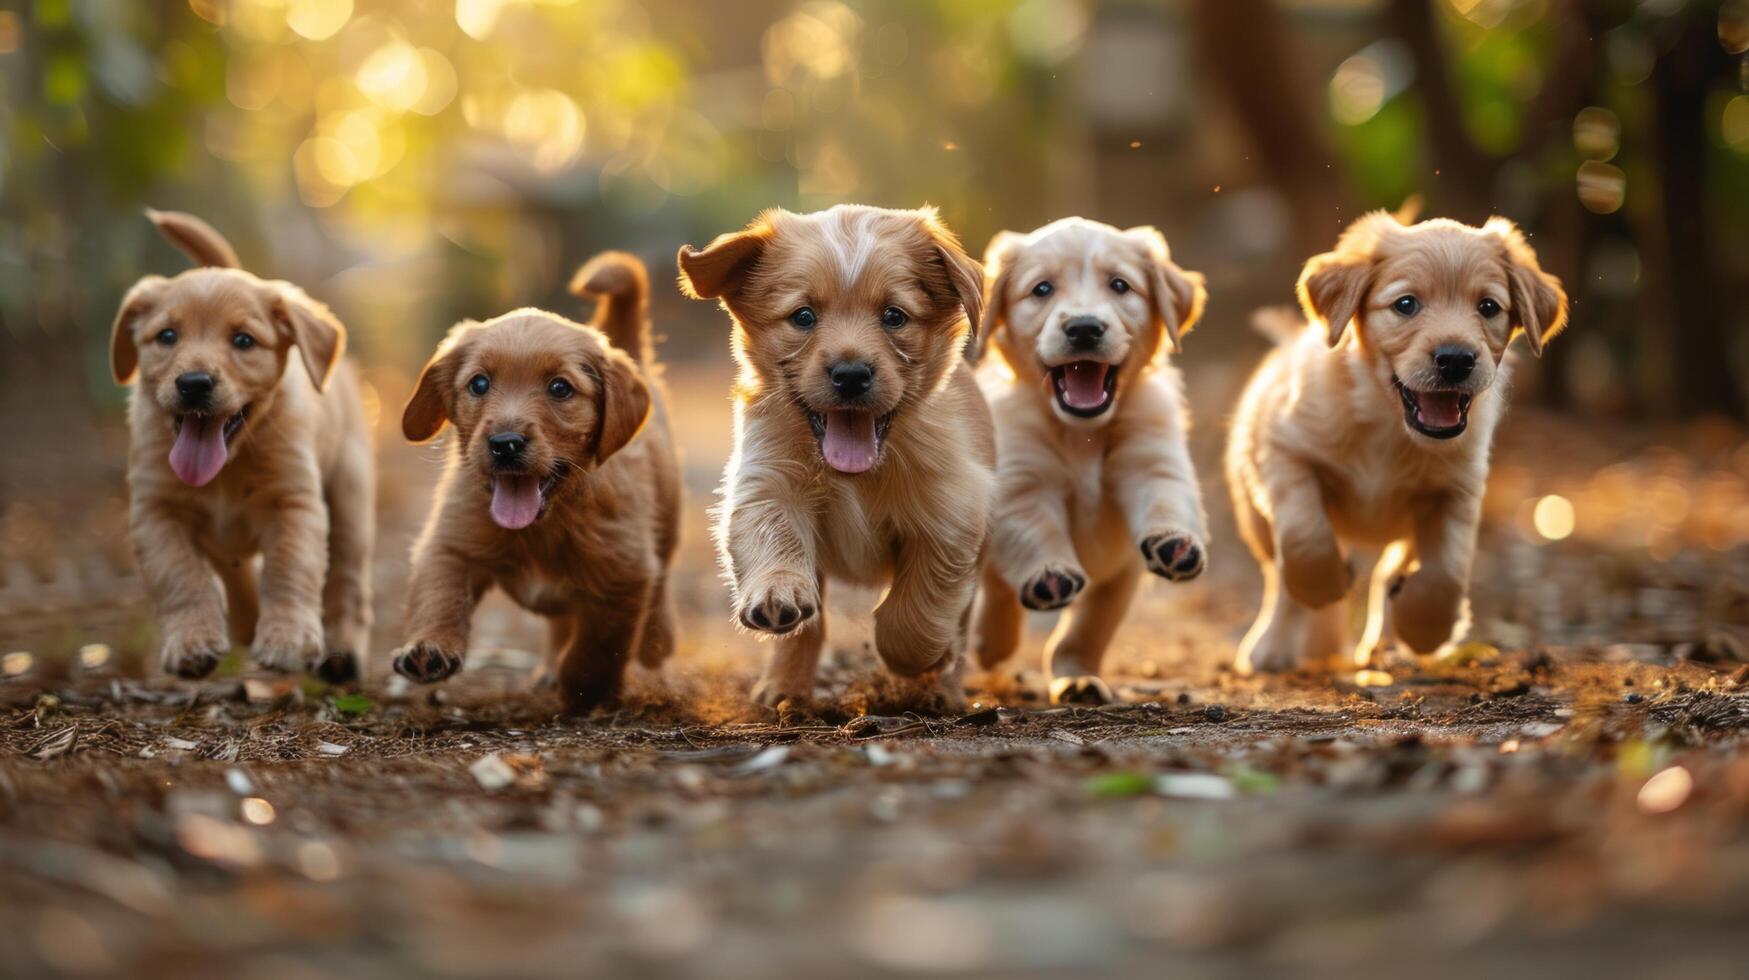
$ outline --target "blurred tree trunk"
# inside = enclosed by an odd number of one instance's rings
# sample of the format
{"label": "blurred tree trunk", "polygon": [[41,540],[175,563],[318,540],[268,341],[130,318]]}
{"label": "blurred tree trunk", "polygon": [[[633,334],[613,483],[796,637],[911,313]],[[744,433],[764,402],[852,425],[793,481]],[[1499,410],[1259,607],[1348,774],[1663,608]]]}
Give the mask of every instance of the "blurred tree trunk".
{"label": "blurred tree trunk", "polygon": [[1699,13],[1689,12],[1676,18],[1680,33],[1659,57],[1652,75],[1656,143],[1655,154],[1661,187],[1661,218],[1666,260],[1665,279],[1674,328],[1671,332],[1676,408],[1683,415],[1723,413],[1742,418],[1745,405],[1731,372],[1730,329],[1744,300],[1725,291],[1715,262],[1715,236],[1707,214],[1706,158],[1709,150],[1705,113],[1709,87],[1731,66],[1716,36],[1716,18],[1711,5],[1701,3]]}
{"label": "blurred tree trunk", "polygon": [[1346,195],[1341,172],[1316,123],[1324,114],[1320,102],[1306,96],[1324,91],[1300,77],[1281,14],[1273,0],[1213,0],[1188,4],[1193,42],[1205,71],[1225,93],[1250,140],[1266,180],[1285,195],[1293,220],[1298,253],[1307,256],[1327,249],[1347,216],[1343,211]]}

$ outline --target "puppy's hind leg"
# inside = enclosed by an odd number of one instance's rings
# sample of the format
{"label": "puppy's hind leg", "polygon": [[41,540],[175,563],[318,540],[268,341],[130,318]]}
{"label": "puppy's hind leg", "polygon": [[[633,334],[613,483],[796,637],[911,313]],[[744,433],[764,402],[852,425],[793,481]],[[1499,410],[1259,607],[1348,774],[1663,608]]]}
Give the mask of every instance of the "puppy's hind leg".
{"label": "puppy's hind leg", "polygon": [[676,640],[676,614],[668,585],[668,576],[665,572],[659,579],[650,596],[647,616],[637,654],[638,663],[649,669],[657,669],[672,655]]}
{"label": "puppy's hind leg", "polygon": [[558,663],[558,690],[566,711],[581,714],[617,703],[625,669],[640,639],[647,611],[637,600],[637,594],[619,594],[596,598],[577,612],[579,625],[569,648]]}
{"label": "puppy's hind leg", "polygon": [[1386,547],[1374,567],[1369,588],[1366,625],[1360,642],[1353,652],[1353,667],[1361,669],[1380,664],[1385,654],[1396,644],[1397,640],[1390,599],[1400,577],[1408,568],[1412,559],[1412,549],[1407,541],[1397,541]]}
{"label": "puppy's hind leg", "polygon": [[974,641],[979,666],[989,671],[1010,657],[1018,646],[1022,633],[1024,613],[1018,595],[991,562],[986,562],[982,577],[982,587],[976,603]]}
{"label": "puppy's hind leg", "polygon": [[559,662],[575,641],[579,628],[578,620],[573,616],[561,614],[547,617],[548,644],[541,663],[535,671],[531,679],[532,687],[538,691],[555,687],[557,683]]}
{"label": "puppy's hind leg", "polygon": [[363,676],[372,619],[370,569],[375,530],[374,480],[368,453],[361,448],[346,452],[324,491],[329,513],[329,558],[323,595],[324,653],[315,670],[319,677],[331,683],[347,683]]}
{"label": "puppy's hind leg", "polygon": [[1133,599],[1140,577],[1140,570],[1136,563],[1126,562],[1114,577],[1094,584],[1077,604],[1064,613],[1047,646],[1045,669],[1050,680],[1049,695],[1052,704],[1109,704],[1118,700],[1110,688],[1099,676],[1105,652]]}
{"label": "puppy's hind leg", "polygon": [[215,557],[213,563],[218,572],[225,594],[225,603],[231,643],[235,645],[247,646],[252,643],[259,613],[259,605],[257,572],[253,558],[228,559]]}

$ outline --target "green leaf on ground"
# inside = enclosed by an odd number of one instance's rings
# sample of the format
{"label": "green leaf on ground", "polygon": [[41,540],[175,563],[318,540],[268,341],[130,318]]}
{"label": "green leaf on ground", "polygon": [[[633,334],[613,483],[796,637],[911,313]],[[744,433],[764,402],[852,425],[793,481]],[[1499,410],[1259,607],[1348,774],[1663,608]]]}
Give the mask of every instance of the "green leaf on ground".
{"label": "green leaf on ground", "polygon": [[1153,786],[1153,780],[1148,776],[1132,771],[1118,771],[1098,775],[1090,778],[1084,785],[1085,792],[1090,796],[1102,798],[1117,798],[1141,795],[1150,792]]}
{"label": "green leaf on ground", "polygon": [[334,709],[343,715],[354,716],[366,714],[375,707],[375,702],[363,694],[355,693],[350,693],[334,697],[331,702]]}

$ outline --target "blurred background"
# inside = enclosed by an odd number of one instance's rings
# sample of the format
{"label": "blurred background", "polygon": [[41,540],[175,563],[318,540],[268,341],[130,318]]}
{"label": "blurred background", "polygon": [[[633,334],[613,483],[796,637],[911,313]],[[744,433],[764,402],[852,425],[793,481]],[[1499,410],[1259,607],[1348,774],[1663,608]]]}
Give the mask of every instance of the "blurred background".
{"label": "blurred background", "polygon": [[[1216,454],[1233,394],[1264,347],[1247,325],[1255,307],[1289,301],[1297,267],[1359,213],[1421,195],[1425,213],[1474,222],[1499,213],[1518,221],[1574,298],[1572,329],[1515,377],[1519,458],[1506,446],[1489,515],[1517,547],[1588,536],[1670,557],[1692,542],[1718,553],[1749,540],[1742,437],[1749,355],[1749,1],[1730,0],[1225,0],[1219,3],[977,0],[686,2],[682,0],[39,0],[0,9],[0,418],[14,442],[0,471],[0,607],[13,612],[6,646],[73,651],[120,595],[133,623],[140,610],[125,541],[123,391],[108,376],[106,338],[120,295],[138,276],[186,267],[139,214],[144,205],[196,211],[232,238],[252,271],[295,280],[342,315],[383,427],[382,628],[395,629],[404,549],[423,512],[437,453],[403,448],[393,423],[411,380],[448,324],[529,303],[581,314],[562,287],[573,267],[604,247],[634,250],[652,267],[654,316],[679,407],[692,496],[694,600],[714,624],[727,616],[704,542],[702,513],[727,451],[727,323],[719,311],[669,288],[676,248],[740,226],[761,208],[935,204],[976,255],[994,232],[1073,214],[1164,228],[1179,262],[1210,276],[1210,311],[1182,357],[1201,424],[1196,448],[1218,534],[1231,542]],[[1254,596],[1248,559],[1234,548],[1224,566],[1241,586],[1220,636],[1240,630]],[[149,648],[150,622],[116,630],[121,646]]]}

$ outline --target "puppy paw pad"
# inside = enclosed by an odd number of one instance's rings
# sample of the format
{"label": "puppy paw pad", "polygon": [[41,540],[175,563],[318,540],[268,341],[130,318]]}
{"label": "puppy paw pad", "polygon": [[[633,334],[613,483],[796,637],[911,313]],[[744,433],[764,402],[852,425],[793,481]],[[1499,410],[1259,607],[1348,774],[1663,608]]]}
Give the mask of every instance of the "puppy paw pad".
{"label": "puppy paw pad", "polygon": [[1205,568],[1206,560],[1205,551],[1193,536],[1169,532],[1147,536],[1139,543],[1148,571],[1171,581],[1185,581],[1197,577]]}
{"label": "puppy paw pad", "polygon": [[816,614],[815,605],[807,599],[785,595],[777,591],[770,591],[761,596],[756,596],[743,607],[739,615],[740,622],[748,628],[756,631],[782,635],[792,631]]}
{"label": "puppy paw pad", "polygon": [[164,665],[166,672],[185,679],[201,679],[212,673],[222,659],[222,651],[198,649],[185,652],[173,658],[167,659]]}
{"label": "puppy paw pad", "polygon": [[330,684],[338,685],[356,682],[360,676],[358,657],[350,651],[336,651],[328,653],[316,666],[314,673],[322,680]]}
{"label": "puppy paw pad", "polygon": [[1089,675],[1057,677],[1051,683],[1049,691],[1051,703],[1055,705],[1074,705],[1097,706],[1117,703],[1118,699],[1108,685],[1097,676]]}
{"label": "puppy paw pad", "polygon": [[430,645],[420,644],[403,650],[395,656],[393,666],[397,673],[417,683],[434,683],[450,677],[461,668],[462,662],[460,657]]}
{"label": "puppy paw pad", "polygon": [[1020,590],[1020,598],[1023,606],[1034,611],[1047,611],[1061,608],[1069,604],[1086,586],[1086,578],[1082,573],[1072,570],[1045,570],[1028,580]]}

